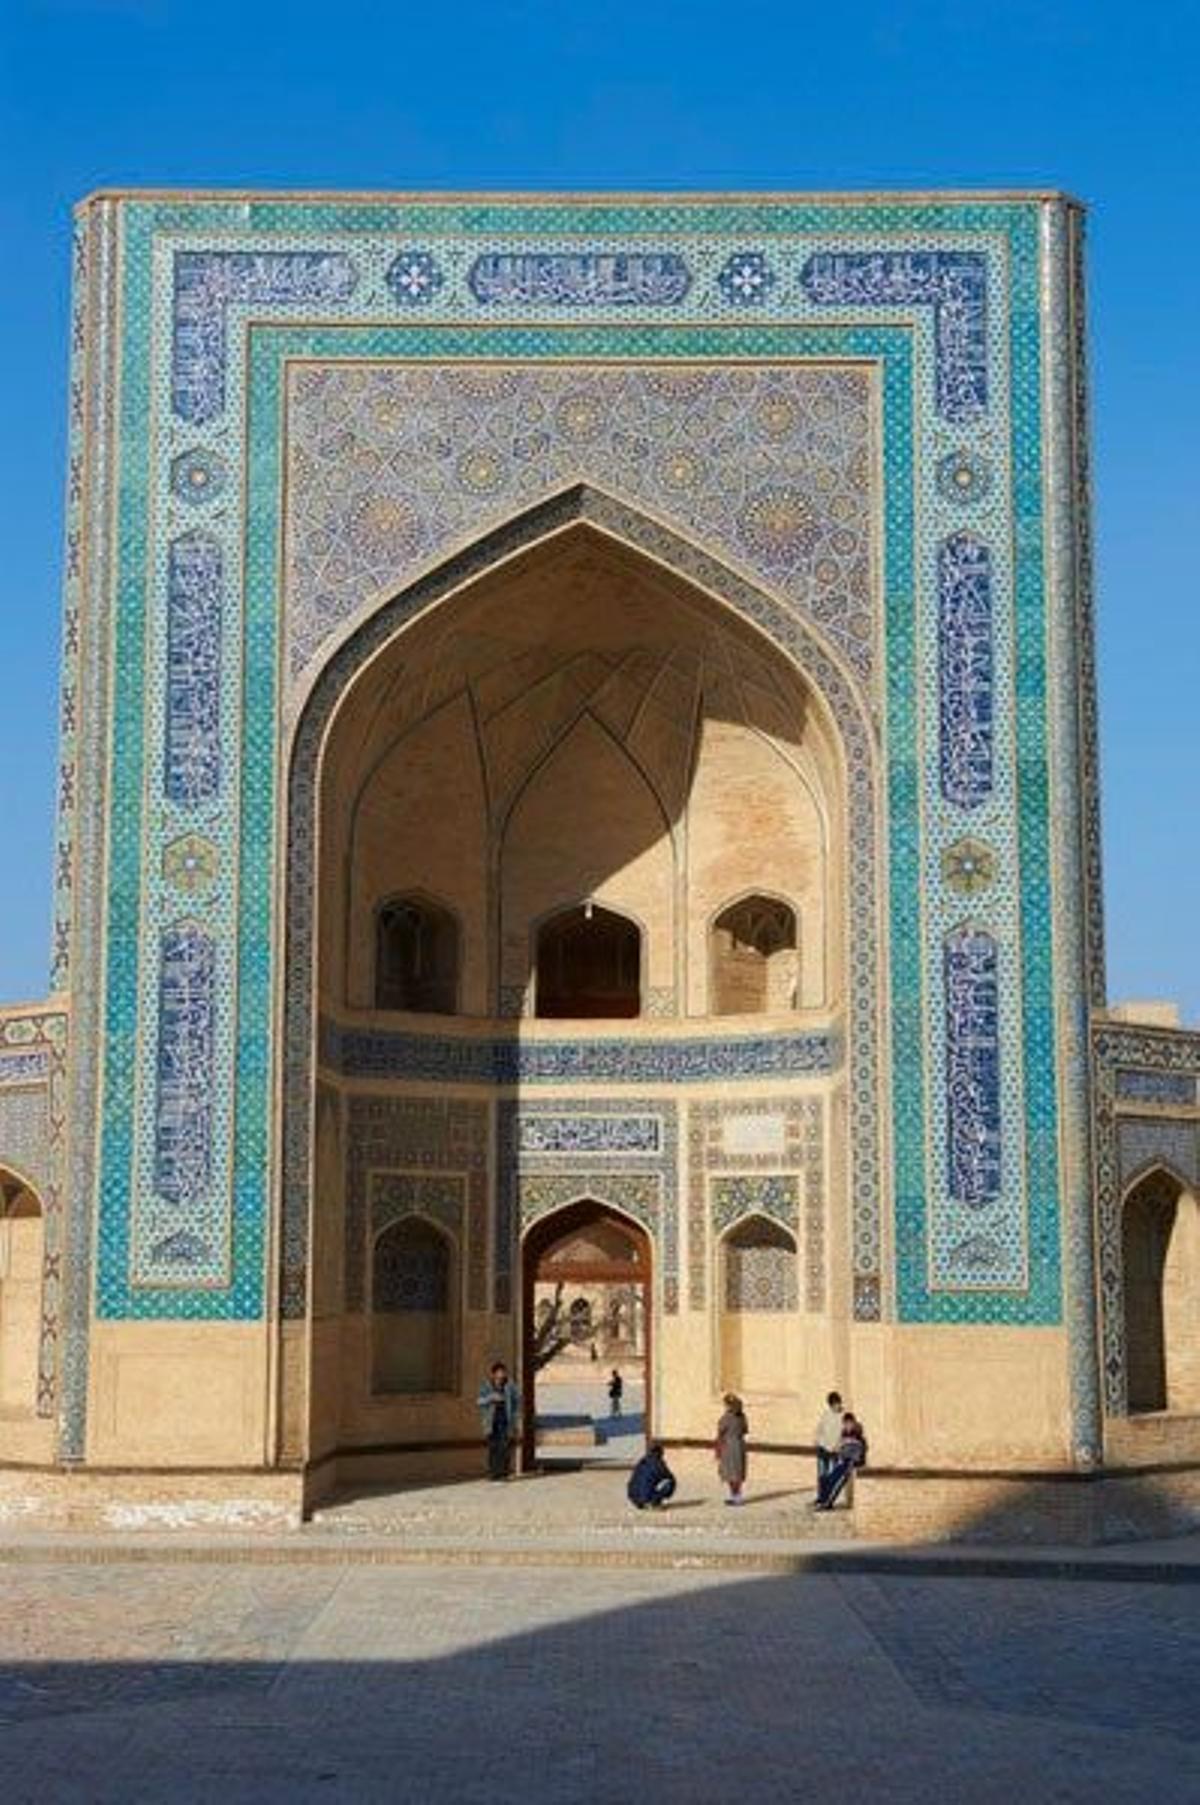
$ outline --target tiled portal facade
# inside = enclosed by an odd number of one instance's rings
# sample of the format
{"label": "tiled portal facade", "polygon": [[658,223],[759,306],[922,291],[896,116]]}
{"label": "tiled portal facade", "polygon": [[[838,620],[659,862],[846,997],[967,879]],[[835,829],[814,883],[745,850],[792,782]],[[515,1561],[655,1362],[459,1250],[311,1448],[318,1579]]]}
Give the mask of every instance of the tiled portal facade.
{"label": "tiled portal facade", "polygon": [[[1123,1099],[1174,1108],[1175,1056],[1118,1059],[1099,1029],[1094,1136],[1092,1022],[1104,1004],[1090,599],[1080,213],[1063,197],[293,197],[152,194],[94,196],[76,218],[54,1012],[7,1019],[0,1055],[0,1163],[22,1151],[36,1091],[49,1228],[38,1407],[62,1460],[117,1467],[310,1468],[356,1446],[453,1449],[470,1436],[476,1368],[495,1351],[519,1361],[523,1231],[546,1213],[590,1195],[645,1227],[655,1248],[656,1426],[683,1439],[706,1434],[727,1339],[717,1315],[743,1288],[779,1327],[783,1378],[757,1412],[780,1445],[806,1441],[814,1399],[835,1380],[862,1405],[888,1462],[1088,1467],[1103,1457],[1103,1413],[1124,1407],[1108,1245],[1125,1162],[1158,1158],[1144,1127],[1105,1128]],[[404,729],[449,695],[448,662],[470,700],[489,821],[515,815],[536,763],[587,715],[657,788],[675,861],[671,951],[650,964],[636,1023],[544,1023],[490,916],[477,934],[481,1000],[450,1022],[386,1015],[331,977],[321,922],[340,907],[351,972],[356,923],[325,809],[343,723],[390,711]],[[792,1011],[717,1018],[707,1005],[685,853],[706,831],[688,796],[712,720],[737,718],[744,735],[783,746],[819,800],[823,922]],[[583,545],[575,608],[602,621],[621,569],[669,591],[682,623],[671,647],[577,645],[514,719],[487,699],[503,684],[471,597]],[[364,1380],[369,1246],[378,1214],[440,1223],[455,1251],[460,1395],[374,1400]],[[761,1247],[720,1251],[752,1219],[770,1225]],[[1025,1387],[1040,1403],[1011,1421]]]}

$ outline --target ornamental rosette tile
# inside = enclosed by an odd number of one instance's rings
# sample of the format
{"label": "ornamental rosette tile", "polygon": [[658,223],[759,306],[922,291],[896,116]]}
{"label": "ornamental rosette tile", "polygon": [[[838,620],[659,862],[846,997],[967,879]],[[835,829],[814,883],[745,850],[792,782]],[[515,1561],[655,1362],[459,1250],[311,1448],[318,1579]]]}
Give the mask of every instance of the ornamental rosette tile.
{"label": "ornamental rosette tile", "polygon": [[165,879],[179,890],[192,894],[202,891],[214,883],[219,867],[219,854],[215,844],[200,835],[188,834],[172,842],[163,851],[163,871]]}
{"label": "ornamental rosette tile", "polygon": [[942,875],[949,888],[958,894],[971,895],[987,889],[995,880],[997,865],[996,857],[991,848],[981,841],[970,838],[962,838],[946,849],[942,856]]}

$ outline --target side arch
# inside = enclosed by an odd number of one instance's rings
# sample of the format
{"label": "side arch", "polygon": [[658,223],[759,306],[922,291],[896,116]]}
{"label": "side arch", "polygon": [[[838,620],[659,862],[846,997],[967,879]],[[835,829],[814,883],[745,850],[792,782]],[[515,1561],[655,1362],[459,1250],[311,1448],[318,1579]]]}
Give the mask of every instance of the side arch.
{"label": "side arch", "polygon": [[8,1163],[0,1166],[0,1414],[31,1421],[37,1414],[39,1401],[39,1358],[44,1306],[44,1287],[48,1208],[40,1187]]}
{"label": "side arch", "polygon": [[1120,1206],[1121,1300],[1126,1382],[1126,1410],[1131,1415],[1169,1411],[1190,1414],[1200,1410],[1200,1203],[1194,1185],[1163,1160],[1152,1161],[1124,1187]]}

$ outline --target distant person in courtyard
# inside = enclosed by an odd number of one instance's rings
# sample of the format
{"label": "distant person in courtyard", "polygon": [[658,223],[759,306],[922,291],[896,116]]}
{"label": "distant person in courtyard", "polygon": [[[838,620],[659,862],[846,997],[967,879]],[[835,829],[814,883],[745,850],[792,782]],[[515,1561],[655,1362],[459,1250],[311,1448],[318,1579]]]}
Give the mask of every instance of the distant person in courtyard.
{"label": "distant person in courtyard", "polygon": [[814,1432],[817,1467],[817,1497],[820,1498],[822,1485],[835,1459],[842,1434],[843,1401],[838,1391],[830,1391]]}
{"label": "distant person in courtyard", "polygon": [[866,1434],[861,1423],[852,1412],[847,1411],[842,1415],[840,1439],[834,1458],[819,1487],[815,1508],[824,1511],[831,1510],[855,1470],[865,1465],[867,1454]]}
{"label": "distant person in courtyard", "polygon": [[610,1415],[615,1417],[622,1415],[622,1402],[624,1387],[623,1379],[618,1369],[612,1368],[608,1389],[608,1394],[610,1405]]}
{"label": "distant person in courtyard", "polygon": [[727,1488],[726,1504],[739,1505],[744,1502],[743,1488],[746,1480],[748,1423],[740,1398],[731,1392],[725,1394],[723,1400],[724,1410],[717,1427],[715,1450],[719,1476]]}
{"label": "distant person in courtyard", "polygon": [[495,1362],[479,1390],[478,1401],[487,1448],[489,1480],[502,1481],[509,1477],[512,1446],[520,1430],[520,1395],[503,1362]]}
{"label": "distant person in courtyard", "polygon": [[676,1480],[666,1463],[663,1445],[657,1441],[652,1443],[633,1469],[627,1487],[627,1495],[631,1504],[639,1510],[664,1508],[676,1489]]}

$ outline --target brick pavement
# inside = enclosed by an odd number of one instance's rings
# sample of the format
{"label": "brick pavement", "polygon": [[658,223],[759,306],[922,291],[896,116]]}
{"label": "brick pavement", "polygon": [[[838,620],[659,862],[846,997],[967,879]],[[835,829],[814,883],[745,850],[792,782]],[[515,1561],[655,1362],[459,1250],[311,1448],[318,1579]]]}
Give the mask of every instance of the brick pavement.
{"label": "brick pavement", "polygon": [[138,1801],[481,1801],[643,1798],[700,1805],[710,1800],[796,1801],[822,1786],[874,1800],[1081,1801],[1174,1803],[1200,1798],[1200,1588],[857,1575],[793,1578],[646,1571],[261,1567],[195,1564],[184,1567],[20,1566],[0,1571],[0,1704],[6,1804]]}

